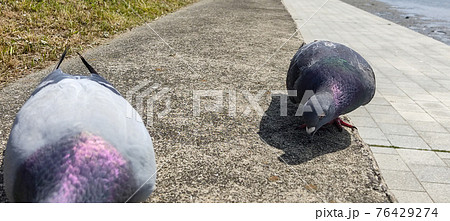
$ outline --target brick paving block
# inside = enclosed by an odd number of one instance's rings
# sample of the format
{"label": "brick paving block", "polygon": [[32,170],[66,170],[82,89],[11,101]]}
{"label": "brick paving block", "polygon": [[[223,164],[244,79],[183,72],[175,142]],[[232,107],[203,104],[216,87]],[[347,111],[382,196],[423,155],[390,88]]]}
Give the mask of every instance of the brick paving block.
{"label": "brick paving block", "polygon": [[450,104],[450,95],[447,97],[442,97],[438,98],[440,102],[444,105],[445,105],[445,107],[449,108]]}
{"label": "brick paving block", "polygon": [[442,159],[447,165],[448,166],[450,167],[450,159]]}
{"label": "brick paving block", "polygon": [[402,96],[398,96],[384,95],[385,99],[392,104],[395,103],[404,103],[415,104],[415,103],[411,98]]}
{"label": "brick paving block", "polygon": [[436,152],[437,155],[442,159],[450,159],[450,152]]}
{"label": "brick paving block", "polygon": [[442,183],[446,183],[450,184],[450,168],[446,166],[442,167],[431,166],[423,165],[411,165],[409,166],[412,172],[413,172],[420,182],[425,182]]}
{"label": "brick paving block", "polygon": [[[444,104],[440,102],[422,101],[417,101],[416,103],[420,106],[425,110],[448,110],[449,108],[444,105]],[[439,93],[438,98],[440,98],[442,93]],[[450,98],[450,94],[449,93],[447,98]]]}
{"label": "brick paving block", "polygon": [[450,119],[446,118],[438,118],[435,120],[439,123],[449,131],[450,131]]}
{"label": "brick paving block", "polygon": [[441,80],[437,79],[436,81],[442,85],[444,87],[450,90],[450,80]]}
{"label": "brick paving block", "polygon": [[417,89],[402,88],[403,92],[406,94],[416,102],[419,101],[429,101],[430,99],[436,101],[438,100],[435,98],[424,89],[423,88]]}
{"label": "brick paving block", "polygon": [[370,145],[374,145],[387,146],[391,146],[392,144],[386,139],[388,138],[384,139],[378,139],[366,138],[368,139],[364,139],[364,143],[365,142]]}
{"label": "brick paving block", "polygon": [[[417,59],[416,62],[409,62],[409,64],[415,68],[417,70],[423,73],[424,72],[426,73],[427,72],[432,68],[431,66],[421,60]],[[412,50],[410,53],[413,52]]]}
{"label": "brick paving block", "polygon": [[394,155],[398,155],[398,151],[397,153],[396,149],[392,148],[382,147],[370,146],[371,149],[373,153],[386,154]]}
{"label": "brick paving block", "polygon": [[395,196],[399,202],[400,203],[433,203],[432,199],[430,197],[427,192],[410,191],[398,190],[391,190],[391,191]]}
{"label": "brick paving block", "polygon": [[350,117],[350,121],[357,127],[378,127],[378,126],[372,118],[368,115],[369,116],[352,116]]}
{"label": "brick paving block", "polygon": [[[381,80],[380,82],[377,78],[377,84],[376,86],[378,92],[380,89],[385,90],[399,90],[399,89],[394,83],[393,85],[393,81],[386,77],[381,78]],[[374,75],[380,75],[384,76],[382,72],[382,71],[379,72]],[[392,77],[391,75],[390,77]],[[383,82],[384,80],[384,84]]]}
{"label": "brick paving block", "polygon": [[444,100],[440,100],[445,106],[450,108],[450,99],[442,99]]}
{"label": "brick paving block", "polygon": [[433,183],[429,183],[423,182],[422,184],[424,187],[426,191],[430,196],[434,202],[439,203],[450,203],[450,184]]}
{"label": "brick paving block", "polygon": [[425,73],[422,73],[422,75],[419,75],[411,76],[410,79],[415,82],[419,84],[419,85],[426,84],[430,82],[434,83],[432,84],[437,84],[439,83],[435,81],[429,76],[426,74],[430,73],[430,69],[432,69],[432,67],[429,67]]}
{"label": "brick paving block", "polygon": [[444,86],[450,86],[450,79],[436,79],[436,83],[437,82]]}
{"label": "brick paving block", "polygon": [[369,104],[365,106],[367,111],[372,114],[373,113],[390,114],[398,112],[391,106],[385,105],[381,105]]}
{"label": "brick paving block", "polygon": [[405,171],[410,171],[410,170],[407,165],[403,162],[402,158],[397,154],[394,155],[390,154],[386,154],[374,153],[374,156],[380,168],[380,169],[385,170]]}
{"label": "brick paving block", "polygon": [[449,90],[434,82],[421,82],[423,83],[419,83],[423,89],[424,89],[429,93],[431,94],[439,100],[441,100],[437,97],[432,93],[439,93],[446,92]]}
{"label": "brick paving block", "polygon": [[[393,82],[407,82],[411,81],[410,78],[410,77],[404,75],[403,72],[397,70],[397,72],[392,72],[387,75],[387,78],[391,80]],[[398,89],[402,92],[403,92],[400,88],[396,87]],[[404,94],[400,96],[406,96],[406,94]]]}
{"label": "brick paving block", "polygon": [[[417,95],[431,95],[420,86],[409,79],[411,81],[407,82],[398,82],[399,85],[405,85],[403,86],[399,86],[400,89],[406,93],[412,98]],[[417,85],[418,86],[413,86],[413,85]]]}
{"label": "brick paving block", "polygon": [[395,190],[419,191],[424,191],[423,187],[422,186],[412,172],[408,171],[397,171],[385,170],[381,170],[381,173],[385,180],[389,188]]}
{"label": "brick paving block", "polygon": [[414,129],[410,126],[409,125],[405,125],[393,124],[385,123],[381,125],[381,129],[387,136],[388,134],[395,135],[416,136],[418,135]]}
{"label": "brick paving block", "polygon": [[425,111],[418,105],[414,103],[392,103],[392,107],[393,106],[395,110],[399,111],[412,112],[424,113]]}
{"label": "brick paving block", "polygon": [[402,157],[403,161],[408,165],[421,165],[440,166],[446,166],[446,165],[438,156],[435,152],[431,151],[417,150],[397,149],[398,154]]}
{"label": "brick paving block", "polygon": [[397,96],[407,96],[402,90],[397,87],[387,88],[382,87],[378,87],[377,89],[380,93],[384,95]]}
{"label": "brick paving block", "polygon": [[434,69],[430,69],[430,71],[424,72],[423,73],[437,83],[441,86],[445,88],[446,88],[445,86],[438,82],[436,81],[444,79],[447,77],[445,74],[443,74],[437,70],[433,68]]}
{"label": "brick paving block", "polygon": [[374,97],[370,102],[370,104],[379,105],[390,105],[390,103],[383,97]]}
{"label": "brick paving block", "polygon": [[356,116],[370,116],[369,114],[365,108],[366,107],[359,107],[359,108],[347,114],[348,115],[351,117]]}
{"label": "brick paving block", "polygon": [[436,121],[432,122],[418,121],[408,121],[409,125],[410,125],[417,131],[422,131],[435,132],[448,133],[448,131]]}
{"label": "brick paving block", "polygon": [[358,127],[358,131],[360,135],[363,139],[386,139],[385,135],[384,134],[379,128],[365,127]]}
{"label": "brick paving block", "polygon": [[441,150],[450,151],[450,134],[448,133],[427,132],[425,132],[419,131],[420,136],[423,138],[432,149]]}
{"label": "brick paving block", "polygon": [[426,142],[421,138],[416,136],[411,136],[397,135],[387,134],[386,136],[393,146],[400,147],[408,148],[421,149],[430,149],[430,148]]}
{"label": "brick paving block", "polygon": [[424,113],[411,112],[399,111],[399,113],[405,120],[420,121],[434,122],[435,121],[429,114],[424,112]]}
{"label": "brick paving block", "polygon": [[394,114],[371,114],[371,115],[373,119],[377,124],[381,125],[384,123],[388,123],[403,124],[407,124],[407,123],[402,117],[402,116],[396,113],[392,113]]}
{"label": "brick paving block", "polygon": [[[388,61],[390,63],[399,70],[404,71],[408,71],[413,70],[409,65],[400,59],[396,58],[398,59],[392,59]],[[397,51],[393,53],[398,54],[399,54],[399,51]]]}
{"label": "brick paving block", "polygon": [[407,89],[405,88],[414,89],[421,89],[421,87],[416,83],[412,81],[407,81],[409,82],[394,82],[395,85],[401,89]]}
{"label": "brick paving block", "polygon": [[377,82],[377,87],[382,87],[386,85],[392,85],[392,81],[387,78],[379,72],[375,71],[375,74]]}
{"label": "brick paving block", "polygon": [[426,110],[430,116],[434,118],[435,119],[448,118],[446,119],[450,121],[450,109],[444,110],[446,109],[432,110],[434,109],[430,109]]}

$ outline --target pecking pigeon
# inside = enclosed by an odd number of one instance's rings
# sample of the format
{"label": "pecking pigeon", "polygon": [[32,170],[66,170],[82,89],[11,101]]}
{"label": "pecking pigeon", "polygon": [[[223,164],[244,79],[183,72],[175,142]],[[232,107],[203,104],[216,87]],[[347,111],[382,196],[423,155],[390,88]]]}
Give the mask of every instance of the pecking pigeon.
{"label": "pecking pigeon", "polygon": [[[301,46],[291,61],[287,76],[286,82],[288,90],[296,91],[295,96],[290,97],[291,101],[295,103],[301,103],[303,110],[303,117],[305,124],[301,126],[306,128],[307,133],[312,135],[325,124],[334,123],[342,130],[342,126],[355,127],[341,120],[339,116],[350,112],[361,106],[369,103],[375,94],[375,78],[373,70],[365,59],[355,51],[341,44],[328,41],[316,41],[311,43]],[[308,98],[308,91],[313,95]]]}
{"label": "pecking pigeon", "polygon": [[[139,115],[114,87],[96,72],[80,54],[81,59],[90,72],[92,76],[72,76],[61,71],[59,67],[66,53],[66,49],[56,67],[40,84],[17,114],[10,134],[5,153],[4,166],[4,174],[5,188],[8,199],[13,202],[144,202],[155,188],[156,166],[152,141],[150,136]],[[129,112],[135,113],[133,117],[129,116]]]}

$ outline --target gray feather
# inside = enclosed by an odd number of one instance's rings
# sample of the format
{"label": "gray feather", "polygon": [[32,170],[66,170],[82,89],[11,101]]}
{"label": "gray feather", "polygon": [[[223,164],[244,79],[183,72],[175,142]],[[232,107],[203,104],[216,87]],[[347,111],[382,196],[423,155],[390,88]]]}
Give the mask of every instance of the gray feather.
{"label": "gray feather", "polygon": [[[14,122],[8,142],[5,154],[4,167],[5,187],[8,198],[14,202],[14,185],[18,168],[36,151],[47,146],[58,143],[61,139],[87,131],[101,137],[117,149],[124,158],[129,162],[136,184],[135,189],[148,181],[138,193],[130,201],[143,201],[148,197],[155,187],[156,174],[156,166],[152,140],[138,113],[133,108],[107,81],[97,74],[89,77],[79,76],[73,76],[63,73],[60,69],[56,69],[44,79],[18,113]],[[131,109],[133,114],[129,115]]]}

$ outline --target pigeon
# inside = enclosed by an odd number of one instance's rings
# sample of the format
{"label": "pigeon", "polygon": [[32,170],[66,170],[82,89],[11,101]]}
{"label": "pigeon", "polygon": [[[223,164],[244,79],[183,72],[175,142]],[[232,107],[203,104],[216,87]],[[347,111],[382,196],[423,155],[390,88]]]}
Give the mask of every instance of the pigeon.
{"label": "pigeon", "polygon": [[9,201],[14,202],[141,202],[146,200],[155,188],[156,176],[156,166],[152,140],[140,116],[112,85],[96,72],[80,54],[81,60],[90,72],[91,76],[74,76],[64,73],[59,67],[66,54],[67,48],[53,71],[45,77],[18,112],[14,121],[5,152],[4,165],[4,177],[6,194]]}
{"label": "pigeon", "polygon": [[375,78],[374,73],[370,65],[360,54],[346,46],[341,44],[328,41],[316,41],[311,43],[302,45],[294,56],[291,61],[286,80],[287,90],[295,92],[289,98],[294,103],[300,103],[300,108],[302,108],[302,116],[305,124],[300,127],[305,128],[308,134],[313,135],[325,124],[335,124],[342,132],[342,126],[353,128],[355,127],[343,121],[339,116],[350,112],[361,106],[369,103],[372,99],[375,93]]}

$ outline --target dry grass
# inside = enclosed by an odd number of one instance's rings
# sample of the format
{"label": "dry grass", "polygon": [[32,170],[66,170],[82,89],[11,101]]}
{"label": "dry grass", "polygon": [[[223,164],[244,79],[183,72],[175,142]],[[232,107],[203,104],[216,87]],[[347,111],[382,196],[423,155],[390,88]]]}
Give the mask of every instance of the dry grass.
{"label": "dry grass", "polygon": [[[38,69],[45,67],[57,59],[66,46],[70,45],[72,50],[68,53],[73,53],[97,45],[105,39],[109,38],[130,28],[151,20],[180,8],[197,0],[66,0],[0,0],[1,17],[0,22],[0,89],[7,83]],[[142,16],[143,20],[137,16],[135,12]]]}

